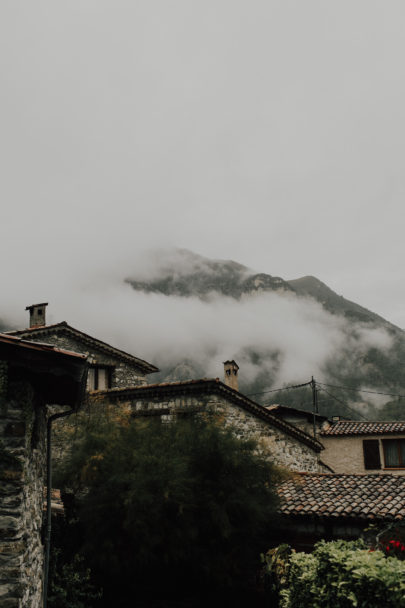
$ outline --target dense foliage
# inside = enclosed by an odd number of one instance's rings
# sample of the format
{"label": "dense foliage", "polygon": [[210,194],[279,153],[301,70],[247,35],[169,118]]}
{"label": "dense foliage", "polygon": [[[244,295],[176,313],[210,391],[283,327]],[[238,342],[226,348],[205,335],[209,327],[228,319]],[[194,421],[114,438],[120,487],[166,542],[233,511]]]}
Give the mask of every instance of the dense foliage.
{"label": "dense foliage", "polygon": [[288,573],[285,586],[280,593],[280,608],[398,608],[405,607],[405,563],[393,557],[387,557],[380,550],[369,550],[362,541],[351,542],[343,541],[328,542],[322,541],[316,545],[313,554],[297,553],[293,552],[288,559]]}
{"label": "dense foliage", "polygon": [[66,559],[67,555],[61,548],[53,548],[51,553],[48,594],[47,599],[49,608],[87,608],[99,599],[102,595],[101,589],[97,590],[92,583],[90,569],[85,567],[83,557],[76,554],[69,560]]}
{"label": "dense foliage", "polygon": [[274,486],[279,474],[258,451],[255,442],[239,439],[215,422],[194,418],[167,424],[156,421],[105,421],[90,429],[76,446],[64,475],[65,485],[69,485],[79,497],[76,501],[77,531],[71,534],[82,541],[80,549],[93,573],[95,584],[104,587],[104,605],[127,606],[129,599],[144,592],[173,594],[199,589],[233,589],[247,584],[256,567],[255,557],[268,542],[276,505]]}

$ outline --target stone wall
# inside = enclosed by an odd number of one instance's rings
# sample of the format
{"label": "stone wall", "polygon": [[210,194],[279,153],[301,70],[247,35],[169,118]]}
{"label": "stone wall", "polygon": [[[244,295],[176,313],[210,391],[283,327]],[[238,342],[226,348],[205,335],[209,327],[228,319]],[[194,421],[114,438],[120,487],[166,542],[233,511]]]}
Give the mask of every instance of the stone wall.
{"label": "stone wall", "polygon": [[330,472],[321,463],[317,452],[309,446],[239,406],[218,394],[188,395],[173,395],[163,398],[159,396],[149,396],[120,402],[123,407],[130,408],[135,416],[161,416],[163,422],[169,422],[179,416],[191,415],[197,412],[214,412],[225,425],[232,426],[238,436],[246,438],[254,437],[269,455],[274,463],[294,471],[317,472]]}
{"label": "stone wall", "polygon": [[275,464],[286,467],[290,470],[294,471],[317,472],[323,472],[323,468],[319,461],[318,453],[310,447],[288,434],[246,411],[234,404],[217,398],[216,402],[212,403],[214,410],[223,416],[225,424],[233,426],[238,434],[244,437],[253,437],[259,441],[266,451],[270,454],[272,459]]}
{"label": "stone wall", "polygon": [[[41,540],[44,477],[45,473],[45,439],[46,429],[45,408],[35,405],[33,393],[29,385],[21,383],[8,386],[7,393],[4,389],[5,376],[1,375],[1,379],[3,391],[0,390],[0,607],[5,608],[40,608],[42,600],[43,546]],[[4,370],[4,364],[0,362],[0,367]]]}

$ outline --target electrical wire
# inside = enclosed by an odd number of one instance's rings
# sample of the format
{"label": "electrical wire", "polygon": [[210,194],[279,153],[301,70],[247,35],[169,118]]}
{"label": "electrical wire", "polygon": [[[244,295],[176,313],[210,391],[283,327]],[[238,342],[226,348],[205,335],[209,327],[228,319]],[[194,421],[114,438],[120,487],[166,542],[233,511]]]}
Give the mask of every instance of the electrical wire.
{"label": "electrical wire", "polygon": [[325,383],[319,382],[317,380],[316,384],[318,384],[322,386],[327,386],[331,388],[336,388],[345,390],[349,390],[361,393],[374,394],[394,397],[405,398],[405,395],[391,393],[387,393],[375,391],[370,391],[356,388],[352,387],[333,385]]}
{"label": "electrical wire", "polygon": [[325,389],[321,388],[322,391],[341,404],[349,411],[353,414],[357,416],[359,416],[365,420],[367,420],[367,418],[363,416],[360,412],[357,412],[351,408],[344,402],[340,399],[330,393]]}
{"label": "electrical wire", "polygon": [[309,382],[297,385],[294,385],[286,387],[278,388],[270,390],[255,393],[251,394],[247,394],[248,397],[264,394],[282,391],[285,390],[295,389],[311,385],[312,381],[309,381]]}

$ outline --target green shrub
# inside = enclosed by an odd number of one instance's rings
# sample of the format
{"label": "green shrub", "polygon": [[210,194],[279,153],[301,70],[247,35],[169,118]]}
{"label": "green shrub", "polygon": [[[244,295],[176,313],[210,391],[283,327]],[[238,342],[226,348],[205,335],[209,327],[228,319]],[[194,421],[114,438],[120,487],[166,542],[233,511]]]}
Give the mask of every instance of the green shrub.
{"label": "green shrub", "polygon": [[350,542],[342,541],[328,542],[322,541],[315,546],[314,554],[295,553],[291,554],[288,586],[280,592],[282,608],[392,608],[405,607],[405,563],[391,557],[386,558],[381,551],[368,551],[362,541]]}
{"label": "green shrub", "polygon": [[64,563],[61,559],[62,549],[53,549],[51,557],[50,579],[48,593],[48,604],[49,608],[87,608],[102,596],[101,590],[97,590],[92,583],[91,578],[90,570],[84,566],[84,558],[76,554],[69,563]]}
{"label": "green shrub", "polygon": [[[275,487],[280,475],[277,469],[258,453],[256,442],[236,438],[232,432],[215,421],[194,418],[164,425],[158,420],[138,420],[95,425],[75,447],[65,470],[65,484],[76,492],[75,512],[82,542],[75,550],[84,555],[97,584],[104,589],[103,605],[129,606],[131,597],[145,593],[179,594],[202,589],[232,589],[247,586],[254,577],[258,564],[256,560],[264,541],[268,543],[270,526],[274,525],[277,503]],[[120,590],[120,604],[115,599],[117,586]]]}

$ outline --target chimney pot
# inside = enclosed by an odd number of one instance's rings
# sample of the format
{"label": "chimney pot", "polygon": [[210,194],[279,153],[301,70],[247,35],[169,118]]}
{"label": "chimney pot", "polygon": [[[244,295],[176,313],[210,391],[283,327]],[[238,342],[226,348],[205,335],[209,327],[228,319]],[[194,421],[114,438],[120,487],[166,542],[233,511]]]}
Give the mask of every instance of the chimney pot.
{"label": "chimney pot", "polygon": [[224,383],[231,388],[238,391],[238,373],[239,367],[234,360],[228,360],[223,363],[224,367]]}
{"label": "chimney pot", "polygon": [[46,308],[49,303],[41,303],[32,305],[26,307],[26,310],[29,310],[30,314],[30,328],[37,327],[46,326]]}

